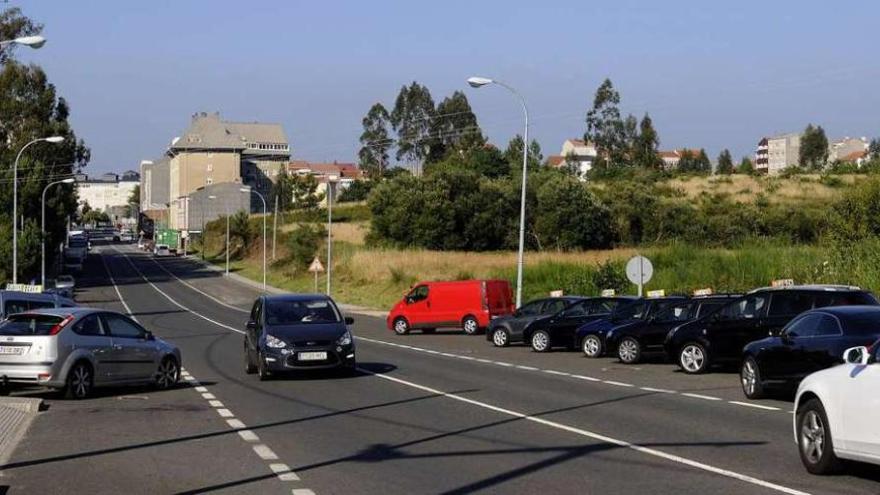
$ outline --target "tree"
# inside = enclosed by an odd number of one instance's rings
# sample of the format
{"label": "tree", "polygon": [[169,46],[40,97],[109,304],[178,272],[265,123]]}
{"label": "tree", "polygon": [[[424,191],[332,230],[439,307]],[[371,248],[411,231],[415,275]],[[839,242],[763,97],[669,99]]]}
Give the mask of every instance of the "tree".
{"label": "tree", "polygon": [[273,188],[274,195],[278,198],[278,207],[281,212],[285,212],[294,207],[294,178],[289,172],[286,167],[282,167]]}
{"label": "tree", "polygon": [[658,153],[659,142],[659,138],[657,133],[653,126],[652,120],[646,112],[639,125],[639,131],[633,143],[632,152],[633,161],[635,165],[648,169],[662,169],[663,162]]}
{"label": "tree", "polygon": [[[60,144],[40,144],[30,147],[20,160],[18,174],[18,215],[28,219],[40,219],[43,189],[49,182],[68,177],[89,162],[89,150],[76,136],[68,122],[70,110],[64,98],[58,96],[56,89],[42,69],[35,65],[23,65],[10,58],[11,51],[4,49],[0,74],[0,179],[8,185],[12,184],[12,166],[19,151],[25,144],[38,137],[58,135],[66,139]],[[55,185],[46,198],[46,245],[52,248],[59,245],[64,238],[67,217],[75,213],[77,206],[76,190],[71,184]],[[41,26],[22,16],[17,9],[7,9],[0,14],[0,40],[39,33]],[[39,272],[40,257],[25,257],[21,254],[35,248],[39,252],[40,234],[34,236],[19,236],[19,276],[30,278]],[[0,210],[0,225],[12,226],[12,187],[0,188],[0,204],[7,206]],[[3,257],[0,261],[0,283],[10,276],[11,260]],[[11,235],[2,235],[0,239],[0,253],[12,253]],[[47,259],[53,259],[52,251],[47,251]]]}
{"label": "tree", "polygon": [[232,215],[229,220],[229,228],[230,242],[238,240],[239,248],[239,253],[247,250],[251,243],[257,237],[257,231],[251,224],[249,214],[244,210],[240,210]]}
{"label": "tree", "polygon": [[327,237],[327,231],[322,224],[309,224],[301,223],[289,236],[286,242],[288,250],[288,256],[296,268],[304,270],[308,267],[310,263],[318,253],[322,242]]}
{"label": "tree", "polygon": [[[517,134],[509,143],[507,148],[504,153],[504,157],[512,171],[521,171],[523,160],[522,149],[523,151],[523,139],[521,135]],[[540,145],[536,140],[532,140],[529,147],[528,166],[529,170],[536,170],[542,165],[543,157]]]}
{"label": "tree", "polygon": [[486,142],[465,94],[460,91],[455,91],[452,96],[444,99],[437,107],[431,130],[432,137],[436,139],[436,145],[431,150],[429,161],[437,161],[444,158],[448,154],[452,152],[460,152],[464,153],[482,147]]}
{"label": "tree", "polygon": [[91,209],[82,215],[82,222],[90,225],[105,224],[111,222],[108,214],[100,210],[95,210]]}
{"label": "tree", "polygon": [[312,175],[293,175],[290,182],[293,207],[297,209],[309,211],[317,209],[319,205],[326,195],[323,193],[317,193],[317,189],[319,185],[317,178]]}
{"label": "tree", "polygon": [[592,143],[596,146],[600,160],[613,165],[624,163],[627,151],[625,125],[621,118],[618,106],[620,102],[620,96],[609,79],[605,79],[596,92],[593,103],[592,109],[588,111],[586,120],[587,128],[584,136],[584,140]]}
{"label": "tree", "polygon": [[812,170],[820,170],[825,167],[828,159],[828,140],[822,127],[809,124],[806,128],[801,138],[798,163],[801,168]]}
{"label": "tree", "polygon": [[740,174],[751,175],[755,175],[755,168],[753,163],[751,159],[747,157],[743,157],[740,163],[737,167],[736,172]]}
{"label": "tree", "polygon": [[717,167],[716,173],[726,175],[732,174],[734,170],[734,165],[732,159],[731,152],[727,149],[723,149],[718,158]]}
{"label": "tree", "polygon": [[545,248],[551,247],[560,250],[583,249],[600,249],[610,247],[612,239],[611,218],[609,211],[597,201],[584,184],[569,176],[558,175],[544,182],[537,191],[537,209],[534,214],[535,232],[541,245]]}
{"label": "tree", "polygon": [[[125,208],[126,216],[130,218],[134,217],[140,210],[140,184],[136,184],[132,191],[127,199],[127,203]],[[133,204],[137,208],[132,208]]]}
{"label": "tree", "polygon": [[398,135],[396,156],[398,160],[407,160],[417,163],[423,163],[431,154],[431,147],[436,147],[439,143],[436,138],[431,136],[432,122],[436,112],[434,102],[428,89],[414,81],[409,87],[402,87],[395,102],[395,106],[390,115],[391,124]]}
{"label": "tree", "polygon": [[701,148],[696,157],[697,171],[706,174],[711,173],[712,167],[711,162],[705,150]]}
{"label": "tree", "polygon": [[[16,7],[7,9],[0,13],[0,40],[11,40],[25,36],[38,35],[42,30],[43,26],[22,15],[20,9]],[[4,64],[13,57],[13,52],[16,45],[12,45],[0,50],[0,64]]]}
{"label": "tree", "polygon": [[868,150],[868,155],[869,159],[874,160],[880,159],[880,138],[876,138],[871,140]]}
{"label": "tree", "polygon": [[356,180],[347,187],[341,191],[336,199],[339,203],[346,202],[362,201],[366,200],[370,192],[376,183],[375,181]]}
{"label": "tree", "polygon": [[389,126],[391,125],[389,113],[381,103],[375,103],[361,122],[364,130],[359,139],[362,146],[358,154],[360,166],[372,180],[381,178],[389,164],[389,151],[393,144],[389,131]]}

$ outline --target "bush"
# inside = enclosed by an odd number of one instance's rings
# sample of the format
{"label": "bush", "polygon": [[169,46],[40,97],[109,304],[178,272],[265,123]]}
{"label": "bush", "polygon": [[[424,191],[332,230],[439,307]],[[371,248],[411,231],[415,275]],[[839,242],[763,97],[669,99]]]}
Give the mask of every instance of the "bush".
{"label": "bush", "polygon": [[550,247],[558,250],[607,248],[611,246],[613,239],[611,228],[611,216],[609,210],[598,202],[582,183],[569,176],[556,176],[544,182],[537,191],[537,208],[534,216],[535,233],[543,249]]}
{"label": "bush", "polygon": [[357,180],[353,182],[346,188],[341,191],[338,196],[337,201],[341,203],[360,201],[365,201],[367,198],[375,183],[371,181]]}
{"label": "bush", "polygon": [[322,224],[300,224],[294,231],[290,233],[287,239],[288,256],[293,265],[299,269],[305,269],[318,254],[323,241],[328,233]]}

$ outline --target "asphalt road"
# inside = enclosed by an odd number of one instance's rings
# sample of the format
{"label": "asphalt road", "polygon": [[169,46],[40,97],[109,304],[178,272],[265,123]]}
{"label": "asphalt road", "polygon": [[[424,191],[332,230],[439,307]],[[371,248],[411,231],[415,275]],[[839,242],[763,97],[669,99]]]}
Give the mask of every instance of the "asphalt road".
{"label": "asphalt road", "polygon": [[791,435],[791,403],[783,399],[747,402],[732,372],[688,377],[659,362],[627,368],[610,359],[587,360],[576,353],[535,354],[523,347],[496,350],[484,338],[452,333],[398,337],[385,329],[383,319],[354,314],[360,372],[353,376],[317,372],[264,382],[243,372],[241,332],[256,291],[184,259],[157,259],[128,247],[100,246],[89,261],[85,288],[76,296],[82,303],[130,312],[157,335],[180,346],[189,380],[166,393],[143,388],[104,391],[99,397],[81,402],[60,401],[42,391],[17,392],[45,397],[48,409],[39,416],[12,459],[0,469],[0,494],[7,485],[9,493],[199,493],[208,492],[249,493],[502,493],[758,493],[871,494],[880,492],[880,469],[854,464],[844,476],[812,477],[802,469]]}

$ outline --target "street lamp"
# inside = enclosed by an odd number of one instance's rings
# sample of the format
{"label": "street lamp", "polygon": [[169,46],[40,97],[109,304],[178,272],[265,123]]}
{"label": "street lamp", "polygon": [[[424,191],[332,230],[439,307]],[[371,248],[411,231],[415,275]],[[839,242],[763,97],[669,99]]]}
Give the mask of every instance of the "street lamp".
{"label": "street lamp", "polygon": [[205,211],[207,208],[207,201],[210,200],[216,199],[216,195],[208,195],[203,203],[201,210],[201,256],[203,261],[205,260],[206,232],[205,215]]}
{"label": "street lamp", "polygon": [[16,45],[27,46],[31,48],[38,49],[42,47],[45,44],[46,40],[43,36],[26,36],[25,37],[21,37],[11,40],[4,41],[0,41],[0,49],[4,48],[11,45]]}
{"label": "street lamp", "polygon": [[261,200],[263,204],[263,213],[264,211],[263,220],[263,291],[266,292],[267,283],[266,282],[266,264],[267,244],[266,240],[267,234],[267,223],[266,219],[267,215],[267,204],[264,196],[254,189],[252,188],[242,187],[239,192],[256,194]]}
{"label": "street lamp", "polygon": [[327,176],[327,203],[328,207],[327,246],[327,285],[326,292],[329,297],[331,293],[331,275],[332,267],[331,263],[332,247],[332,185],[329,173]]}
{"label": "street lamp", "polygon": [[17,240],[18,236],[17,199],[17,173],[18,163],[21,156],[25,149],[34,144],[41,142],[56,143],[60,143],[64,141],[64,137],[60,136],[51,136],[53,137],[40,138],[30,141],[22,147],[16,157],[14,164],[13,187],[13,271],[12,275],[13,280],[13,284],[17,284]]}
{"label": "street lamp", "polygon": [[526,191],[528,156],[529,140],[528,141],[529,121],[528,110],[524,98],[512,87],[502,82],[488,78],[480,77],[470,77],[467,81],[470,86],[474,88],[479,88],[491,84],[495,84],[501,86],[509,91],[518,99],[521,104],[525,119],[525,123],[523,141],[523,160],[521,194],[520,217],[519,242],[517,265],[516,307],[520,307],[522,300],[522,280],[523,276],[525,224]]}
{"label": "street lamp", "polygon": [[41,228],[42,232],[41,251],[41,285],[45,288],[46,280],[45,246],[46,228],[46,215],[45,211],[46,195],[47,190],[54,185],[61,184],[70,184],[75,182],[75,178],[69,178],[49,183],[43,190],[42,195],[41,207],[42,209],[42,219]]}

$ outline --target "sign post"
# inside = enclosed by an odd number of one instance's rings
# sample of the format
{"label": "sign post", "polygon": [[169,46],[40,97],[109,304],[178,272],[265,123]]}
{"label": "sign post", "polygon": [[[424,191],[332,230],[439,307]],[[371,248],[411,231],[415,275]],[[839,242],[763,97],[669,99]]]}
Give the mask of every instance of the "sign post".
{"label": "sign post", "polygon": [[315,294],[318,292],[318,276],[320,272],[324,272],[324,268],[318,257],[316,256],[311,263],[307,271],[314,273]]}
{"label": "sign post", "polygon": [[627,278],[634,284],[638,285],[638,295],[640,298],[643,294],[643,286],[652,278],[653,272],[653,266],[649,259],[640,255],[636,255],[627,262],[626,269]]}

